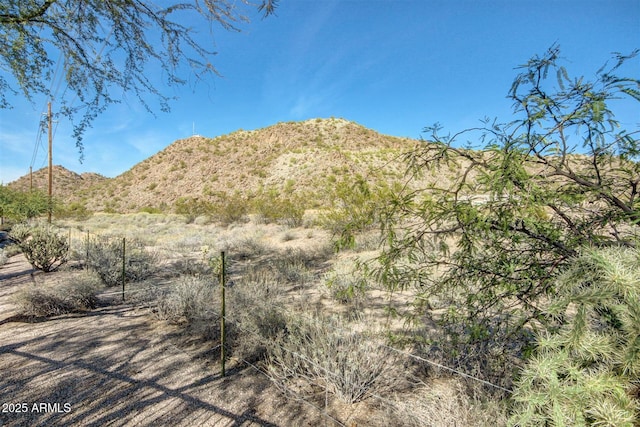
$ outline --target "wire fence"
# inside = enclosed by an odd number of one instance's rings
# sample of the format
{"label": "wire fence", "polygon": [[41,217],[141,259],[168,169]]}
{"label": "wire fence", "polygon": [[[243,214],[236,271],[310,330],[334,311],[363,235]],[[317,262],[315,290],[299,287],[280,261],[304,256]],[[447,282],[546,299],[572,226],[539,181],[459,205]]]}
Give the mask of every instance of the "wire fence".
{"label": "wire fence", "polygon": [[[220,287],[219,315],[220,343],[209,351],[219,351],[221,377],[226,375],[226,361],[232,360],[243,364],[268,379],[282,392],[315,411],[328,423],[339,426],[346,426],[351,415],[347,416],[347,421],[329,412],[329,395],[333,393],[327,383],[317,382],[313,385],[324,389],[324,405],[319,405],[298,392],[288,387],[284,381],[277,381],[264,363],[257,363],[235,355],[229,356],[231,349],[226,341],[226,324],[231,323],[243,334],[249,335],[269,348],[277,347],[278,351],[290,354],[294,359],[302,361],[318,372],[323,372],[327,378],[339,381],[340,372],[333,372],[321,363],[283,345],[276,340],[270,340],[251,330],[244,328],[228,316],[228,311],[235,308],[227,305],[225,291],[229,279],[226,264],[225,253],[221,252],[217,270],[213,274]],[[125,302],[128,295],[144,292],[158,291],[169,292],[175,288],[175,280],[156,281],[152,284],[127,288],[130,278],[127,273],[130,269],[136,269],[133,253],[144,253],[149,251],[125,237],[113,236],[103,236],[87,232],[82,233],[82,238],[75,237],[75,243],[69,230],[69,246],[76,249],[76,257],[85,258],[80,260],[87,267],[96,268],[97,261],[109,263],[105,268],[111,271],[111,278],[120,284],[122,288],[101,292],[100,297],[121,297]],[[446,372],[465,380],[474,382],[509,394],[514,393],[510,389],[427,358],[393,346],[381,340],[375,342],[372,348],[382,349],[414,364],[425,364]],[[383,405],[392,406],[396,402],[372,390],[366,390],[365,395]],[[354,331],[335,331],[346,336]],[[176,347],[179,351],[190,356],[189,352]],[[306,316],[307,320],[314,320]]]}

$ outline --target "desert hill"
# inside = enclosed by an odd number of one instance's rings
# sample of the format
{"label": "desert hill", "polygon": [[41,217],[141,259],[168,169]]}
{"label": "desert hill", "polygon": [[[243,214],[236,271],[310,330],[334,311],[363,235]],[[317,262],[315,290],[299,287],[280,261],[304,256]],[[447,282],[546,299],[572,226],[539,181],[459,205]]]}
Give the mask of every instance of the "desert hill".
{"label": "desert hill", "polygon": [[[108,180],[109,179],[99,174],[90,172],[79,174],[69,170],[62,166],[54,164],[52,173],[53,179],[53,191],[55,195],[63,201],[74,197],[74,194],[83,192],[95,185]],[[32,188],[46,193],[48,190],[48,168],[45,167],[33,172],[32,176],[25,175],[7,185],[14,190],[28,191]]]}
{"label": "desert hill", "polygon": [[320,204],[327,193],[327,188],[337,181],[360,175],[369,180],[400,178],[404,166],[398,156],[418,143],[414,140],[383,135],[344,119],[332,118],[283,123],[252,131],[240,130],[227,135],[211,138],[196,136],[176,141],[163,150],[138,164],[128,171],[115,178],[98,182],[89,188],[69,195],[69,201],[80,201],[93,211],[133,212],[151,208],[170,212],[178,199],[186,197],[214,202],[223,202],[226,196],[234,194],[249,195],[262,191],[268,191],[303,196]]}

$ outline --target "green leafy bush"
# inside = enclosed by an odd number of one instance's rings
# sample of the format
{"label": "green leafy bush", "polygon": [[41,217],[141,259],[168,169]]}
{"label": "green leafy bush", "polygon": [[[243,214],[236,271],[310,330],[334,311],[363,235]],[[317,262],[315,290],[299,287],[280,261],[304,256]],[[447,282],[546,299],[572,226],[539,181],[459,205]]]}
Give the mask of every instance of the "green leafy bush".
{"label": "green leafy bush", "polygon": [[55,214],[56,218],[69,218],[79,220],[85,220],[92,216],[92,212],[88,210],[84,204],[80,202],[74,202],[65,206],[61,206],[56,209]]}
{"label": "green leafy bush", "polygon": [[374,186],[358,174],[356,177],[342,180],[331,185],[329,190],[332,206],[319,217],[321,225],[342,238],[341,245],[351,247],[355,246],[355,234],[371,229],[379,222],[380,214],[384,211],[383,207],[392,199],[392,194],[399,189],[383,181],[377,182]]}
{"label": "green leafy bush", "polygon": [[51,226],[38,224],[34,225],[24,224],[18,224],[11,229],[10,236],[18,245],[29,262],[33,267],[46,272],[54,271],[67,262],[69,247],[68,241],[66,236],[59,235]]}
{"label": "green leafy bush", "polygon": [[538,337],[536,353],[528,362],[519,379],[513,396],[514,410],[511,422],[520,426],[559,425],[632,426],[637,425],[640,413],[640,250],[627,248],[586,249],[556,281],[556,291],[545,313],[556,321],[556,326]]}
{"label": "green leafy bush", "polygon": [[283,195],[273,188],[262,192],[254,197],[252,201],[252,209],[264,223],[277,223],[293,227],[301,226],[305,210],[302,199],[291,194]]}
{"label": "green leafy bush", "polygon": [[48,211],[49,207],[49,199],[47,195],[40,191],[35,191],[24,192],[16,190],[0,185],[0,217],[8,218],[14,221],[23,221],[40,216]]}

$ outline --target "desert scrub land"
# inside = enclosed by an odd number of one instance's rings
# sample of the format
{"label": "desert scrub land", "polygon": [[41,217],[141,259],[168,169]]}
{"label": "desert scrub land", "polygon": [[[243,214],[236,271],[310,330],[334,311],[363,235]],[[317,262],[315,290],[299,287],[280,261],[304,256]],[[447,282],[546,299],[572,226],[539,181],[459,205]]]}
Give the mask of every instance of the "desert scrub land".
{"label": "desert scrub land", "polygon": [[[10,256],[1,270],[0,364],[3,369],[1,397],[5,401],[70,403],[70,411],[1,414],[3,425],[116,423],[121,424],[223,425],[246,421],[248,425],[506,425],[507,413],[503,392],[439,368],[409,355],[413,349],[397,338],[413,328],[399,316],[412,297],[409,292],[385,292],[355,268],[357,260],[368,261],[377,254],[378,234],[372,230],[358,235],[353,248],[336,253],[330,231],[305,220],[306,226],[292,227],[250,219],[225,226],[178,215],[141,213],[135,214],[96,214],[83,221],[59,220],[55,231],[69,241],[69,259],[57,272],[33,272],[21,254]],[[221,377],[220,354],[221,295],[219,281],[221,250],[226,253],[226,377]],[[123,237],[129,249],[124,263],[140,274],[126,277],[124,302],[121,284],[121,247]]]}

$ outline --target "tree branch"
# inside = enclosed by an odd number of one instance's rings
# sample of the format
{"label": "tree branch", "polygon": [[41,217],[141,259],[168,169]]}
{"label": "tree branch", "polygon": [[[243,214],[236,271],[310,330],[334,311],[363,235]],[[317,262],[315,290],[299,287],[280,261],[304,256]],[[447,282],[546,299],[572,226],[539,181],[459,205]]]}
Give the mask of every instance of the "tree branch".
{"label": "tree branch", "polygon": [[40,7],[25,14],[0,14],[0,23],[5,24],[21,24],[31,22],[36,18],[42,17],[47,11],[52,4],[56,3],[57,0],[46,0]]}

